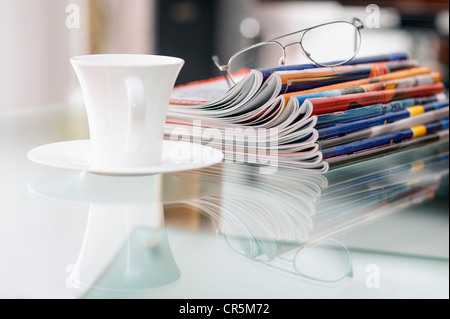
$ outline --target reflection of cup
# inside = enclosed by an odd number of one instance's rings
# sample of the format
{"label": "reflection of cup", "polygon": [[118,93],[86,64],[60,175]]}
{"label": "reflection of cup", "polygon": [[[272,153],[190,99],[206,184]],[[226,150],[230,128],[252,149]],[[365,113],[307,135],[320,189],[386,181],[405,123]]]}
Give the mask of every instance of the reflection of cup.
{"label": "reflection of cup", "polygon": [[161,163],[163,132],[170,95],[176,79],[184,63],[182,59],[171,57],[151,55],[111,54],[89,55],[74,57],[71,61],[79,80],[85,101],[91,138],[93,167],[112,168],[155,166]]}
{"label": "reflection of cup", "polygon": [[[82,245],[76,263],[71,267],[68,282],[70,286],[78,288],[81,294],[98,293],[103,294],[109,291],[115,294],[125,291],[142,290],[154,291],[176,282],[180,277],[180,271],[172,254],[164,223],[164,204],[162,200],[162,175],[155,175],[144,177],[142,182],[138,183],[137,187],[144,188],[145,193],[133,198],[120,197],[120,193],[125,190],[117,186],[120,178],[96,175],[90,175],[91,178],[83,179],[84,183],[71,183],[75,193],[80,193],[72,200],[90,201],[89,210],[89,215]],[[134,178],[128,180],[124,178],[125,185],[130,186],[131,181],[138,181]],[[106,195],[120,198],[116,200],[107,200]],[[53,194],[54,198],[59,198],[58,194]],[[60,188],[67,188],[63,184]],[[84,189],[81,184],[86,184]]]}
{"label": "reflection of cup", "polygon": [[163,207],[161,202],[130,205],[91,204],[88,222],[82,248],[75,266],[71,274],[71,283],[83,289],[88,288],[96,290],[121,291],[142,290],[151,290],[164,287],[177,281],[180,277],[180,271],[172,254],[164,225]]}
{"label": "reflection of cup", "polygon": [[135,176],[109,176],[85,172],[59,171],[35,178],[28,183],[28,189],[31,194],[40,198],[45,198],[67,202],[74,202],[102,204],[144,204],[153,202],[157,200],[167,204],[176,204],[218,194],[221,188],[220,179],[215,176],[203,176],[200,171],[194,171],[157,175]]}

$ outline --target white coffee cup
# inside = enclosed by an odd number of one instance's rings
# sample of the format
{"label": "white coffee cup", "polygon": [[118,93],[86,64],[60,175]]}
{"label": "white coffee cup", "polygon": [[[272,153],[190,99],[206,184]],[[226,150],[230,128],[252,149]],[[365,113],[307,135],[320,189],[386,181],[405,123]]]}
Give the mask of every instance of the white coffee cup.
{"label": "white coffee cup", "polygon": [[71,61],[80,83],[86,107],[92,148],[92,168],[121,168],[155,166],[160,165],[161,161],[165,122],[170,96],[177,77],[184,63],[181,58],[153,55],[117,54],[101,54],[72,57]]}

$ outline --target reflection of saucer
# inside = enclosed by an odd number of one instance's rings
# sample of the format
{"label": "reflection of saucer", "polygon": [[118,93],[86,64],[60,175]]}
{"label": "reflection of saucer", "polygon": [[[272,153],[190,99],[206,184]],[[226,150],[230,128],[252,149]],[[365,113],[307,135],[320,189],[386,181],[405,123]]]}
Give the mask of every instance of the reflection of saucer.
{"label": "reflection of saucer", "polygon": [[[154,202],[160,200],[165,204],[175,203],[192,199],[208,196],[216,192],[220,189],[220,183],[215,180],[208,180],[200,177],[195,172],[166,174],[161,177],[153,175],[145,176],[107,176],[85,172],[63,171],[60,171],[38,177],[28,183],[28,188],[31,194],[46,198],[71,202],[116,204],[138,204]],[[161,194],[156,199],[155,194]]]}
{"label": "reflection of saucer", "polygon": [[91,145],[90,140],[75,140],[44,145],[33,149],[28,154],[28,158],[32,161],[40,164],[59,168],[75,170],[108,175],[147,175],[190,170],[202,168],[221,162],[223,158],[223,153],[216,149],[198,144],[179,141],[164,141],[163,146],[162,164],[158,166],[145,167],[115,168],[95,168],[91,167]]}

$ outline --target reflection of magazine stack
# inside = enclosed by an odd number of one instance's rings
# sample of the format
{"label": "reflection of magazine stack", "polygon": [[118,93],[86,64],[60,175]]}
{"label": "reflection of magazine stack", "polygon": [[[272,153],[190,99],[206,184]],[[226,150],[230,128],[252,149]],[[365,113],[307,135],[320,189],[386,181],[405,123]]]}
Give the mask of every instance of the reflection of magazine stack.
{"label": "reflection of magazine stack", "polygon": [[202,172],[204,178],[220,175],[222,182],[220,194],[202,198],[189,203],[216,221],[217,228],[234,250],[251,259],[271,261],[288,252],[310,244],[318,242],[355,227],[412,205],[420,203],[433,197],[442,177],[448,175],[448,143],[439,143],[423,148],[388,156],[381,160],[374,160],[337,169],[322,176],[303,174],[293,174],[286,170],[280,169],[275,175],[261,175],[256,168],[248,165],[226,164]]}
{"label": "reflection of magazine stack", "polygon": [[[315,219],[315,228],[310,232],[311,238],[317,239],[324,236],[330,236],[336,232],[340,232],[412,205],[433,198],[436,190],[439,188],[442,178],[447,175],[449,170],[448,143],[441,143],[437,145],[399,154],[380,160],[366,162],[346,168],[338,169],[327,174],[329,186],[322,194],[321,198],[316,207],[318,212]],[[353,174],[348,174],[351,168]]]}
{"label": "reflection of magazine stack", "polygon": [[353,59],[350,64],[334,67],[313,67],[309,65],[299,65],[297,70],[279,71],[281,69],[258,71],[254,70],[216,100],[211,100],[211,96],[226,88],[224,80],[213,80],[179,87],[175,89],[168,115],[165,138],[172,139],[187,138],[222,149],[226,158],[234,161],[238,158],[247,163],[268,164],[275,158],[277,167],[289,167],[311,171],[326,172],[329,168],[351,161],[381,156],[448,138],[448,99],[442,94],[444,88],[439,75],[411,60],[404,53]]}

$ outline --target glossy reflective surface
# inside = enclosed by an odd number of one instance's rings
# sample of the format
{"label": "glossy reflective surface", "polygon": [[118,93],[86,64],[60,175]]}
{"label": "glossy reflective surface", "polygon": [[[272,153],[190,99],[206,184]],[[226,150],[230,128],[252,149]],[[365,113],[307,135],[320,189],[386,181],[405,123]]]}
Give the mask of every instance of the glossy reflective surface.
{"label": "glossy reflective surface", "polygon": [[78,106],[60,105],[0,114],[1,177],[0,244],[0,298],[328,298],[448,298],[448,142],[422,149],[337,169],[321,175],[279,169],[273,174],[261,174],[258,167],[228,162],[203,169],[151,176],[109,176],[45,167],[30,162],[25,154],[36,146],[55,142],[88,138],[86,117]]}

